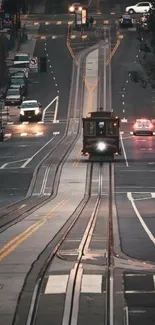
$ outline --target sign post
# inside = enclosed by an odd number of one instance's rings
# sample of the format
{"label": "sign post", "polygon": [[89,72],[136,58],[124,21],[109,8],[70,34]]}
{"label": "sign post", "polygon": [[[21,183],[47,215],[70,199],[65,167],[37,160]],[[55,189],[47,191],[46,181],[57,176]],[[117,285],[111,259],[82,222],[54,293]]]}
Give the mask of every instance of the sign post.
{"label": "sign post", "polygon": [[30,57],[29,67],[32,72],[38,72],[38,58],[36,57],[32,57],[31,59]]}

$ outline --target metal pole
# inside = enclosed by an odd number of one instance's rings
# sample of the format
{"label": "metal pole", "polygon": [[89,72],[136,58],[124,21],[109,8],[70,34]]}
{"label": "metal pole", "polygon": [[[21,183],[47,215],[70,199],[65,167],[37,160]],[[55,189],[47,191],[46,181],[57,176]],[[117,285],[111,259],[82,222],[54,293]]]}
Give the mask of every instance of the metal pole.
{"label": "metal pole", "polygon": [[106,111],[106,46],[104,46],[104,105],[103,108],[104,106],[104,111]]}
{"label": "metal pole", "polygon": [[[111,61],[110,59],[109,66],[109,110],[112,111],[112,86],[111,82],[112,84],[111,71]],[[111,52],[111,28],[109,25],[109,56]]]}

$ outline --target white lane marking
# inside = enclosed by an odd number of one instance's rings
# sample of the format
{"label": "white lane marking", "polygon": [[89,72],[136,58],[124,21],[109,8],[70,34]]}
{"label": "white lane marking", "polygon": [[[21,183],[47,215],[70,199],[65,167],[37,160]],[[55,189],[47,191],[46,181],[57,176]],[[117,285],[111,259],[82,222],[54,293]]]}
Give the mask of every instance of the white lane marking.
{"label": "white lane marking", "polygon": [[59,96],[56,96],[45,108],[43,112],[42,121],[44,122],[46,111],[54,102],[56,102],[55,107],[55,113],[54,117],[57,117],[58,106],[59,102]]}
{"label": "white lane marking", "polygon": [[155,238],[145,223],[138,210],[134,202],[134,200],[132,196],[132,193],[130,192],[128,192],[127,195],[128,198],[131,203],[136,215],[138,218],[142,226],[149,237],[150,239],[153,243],[155,246]]}
{"label": "white lane marking", "polygon": [[128,161],[125,149],[123,141],[122,134],[120,134],[120,139],[123,152],[125,161],[127,167],[129,167]]}
{"label": "white lane marking", "polygon": [[19,210],[25,207],[27,204],[23,204],[17,209]]}
{"label": "white lane marking", "polygon": [[42,151],[50,142],[52,142],[55,137],[56,136],[53,137],[40,148],[36,153],[26,160],[26,161],[21,167],[21,168],[25,168],[33,159],[36,155]]}
{"label": "white lane marking", "polygon": [[84,275],[82,276],[81,293],[102,293],[102,275]]}
{"label": "white lane marking", "polygon": [[12,135],[12,133],[7,133],[3,136],[7,137],[11,137]]}
{"label": "white lane marking", "polygon": [[46,186],[47,182],[49,173],[50,171],[50,167],[47,167],[45,172],[42,184],[41,188],[40,193],[39,195],[43,194],[43,196],[46,188]]}
{"label": "white lane marking", "polygon": [[127,123],[128,121],[128,120],[124,118],[120,120],[122,121],[120,122]]}
{"label": "white lane marking", "polygon": [[148,274],[144,274],[140,273],[142,274],[138,273],[140,274],[136,273],[137,274],[132,273],[134,274],[125,274],[125,277],[136,277],[134,276],[139,277],[146,277],[147,275]]}
{"label": "white lane marking", "polygon": [[54,116],[53,123],[56,123],[57,119],[56,121],[57,117],[58,110],[59,102],[59,96],[57,96],[56,99],[56,103]]}
{"label": "white lane marking", "polygon": [[155,291],[155,275],[153,275],[153,277],[154,289]]}
{"label": "white lane marking", "polygon": [[51,275],[53,276],[49,276],[45,291],[45,294],[61,294],[66,292],[67,286],[69,275]]}
{"label": "white lane marking", "polygon": [[151,193],[152,198],[155,198],[155,193]]}
{"label": "white lane marking", "polygon": [[126,325],[129,325],[129,310],[127,305],[124,309],[125,311],[125,317],[126,323],[125,321]]}
{"label": "white lane marking", "polygon": [[27,133],[21,133],[20,136],[27,136]]}
{"label": "white lane marking", "polygon": [[28,159],[22,159],[20,160],[14,161],[3,164],[0,168],[0,169],[4,169],[7,165],[17,163],[22,162]]}

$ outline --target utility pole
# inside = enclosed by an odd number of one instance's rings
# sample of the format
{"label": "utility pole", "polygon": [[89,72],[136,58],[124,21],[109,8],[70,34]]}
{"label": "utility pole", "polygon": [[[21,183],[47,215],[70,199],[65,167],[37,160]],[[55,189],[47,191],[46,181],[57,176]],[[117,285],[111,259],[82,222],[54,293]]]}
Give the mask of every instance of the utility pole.
{"label": "utility pole", "polygon": [[[109,66],[109,110],[111,113],[112,109],[112,88],[111,81],[112,83],[111,72],[111,61],[110,59]],[[108,36],[109,40],[109,57],[111,53],[111,27],[109,24],[109,34],[108,32],[109,36],[108,34],[109,38]]]}
{"label": "utility pole", "polygon": [[[106,85],[107,81],[106,74],[107,70],[105,69],[107,68],[106,65],[107,56],[106,53],[107,52],[106,45],[104,45],[104,62],[103,60],[104,64],[104,68],[103,66],[104,72],[104,104],[103,108],[104,106],[104,111],[106,111],[106,105],[107,107],[106,103],[107,105],[106,100],[107,102],[106,93],[106,89],[107,89]],[[104,40],[106,40],[106,29],[104,25]]]}

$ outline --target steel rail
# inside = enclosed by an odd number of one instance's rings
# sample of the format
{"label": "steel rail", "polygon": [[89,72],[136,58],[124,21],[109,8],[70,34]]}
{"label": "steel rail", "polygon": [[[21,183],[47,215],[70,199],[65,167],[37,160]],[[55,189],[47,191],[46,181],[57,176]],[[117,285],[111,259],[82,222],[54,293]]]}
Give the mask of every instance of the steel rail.
{"label": "steel rail", "polygon": [[[87,171],[85,194],[84,198],[77,208],[77,214],[76,211],[73,214],[67,221],[59,231],[56,236],[60,234],[60,238],[57,242],[50,255],[44,264],[42,268],[35,284],[28,314],[26,325],[34,325],[37,314],[37,313],[39,302],[40,295],[44,278],[48,268],[54,259],[60,248],[66,239],[68,235],[73,228],[79,218],[87,205],[91,196],[92,176],[93,168],[93,164],[91,163],[92,164],[88,164]],[[16,324],[16,317],[18,309],[20,302],[20,300],[19,300],[14,318],[13,323],[13,325]],[[26,278],[25,280],[25,284],[27,282]]]}
{"label": "steel rail", "polygon": [[[73,113],[71,110],[71,100],[72,96],[74,80],[72,75],[72,83],[70,99],[68,116],[67,119],[67,123],[66,127],[65,134],[50,152],[40,165],[34,173],[35,183],[34,181],[33,189],[29,196],[4,208],[3,211],[0,208],[0,233],[4,231],[9,227],[17,223],[29,215],[29,214],[34,212],[40,208],[46,203],[47,203],[57,195],[57,191],[62,168],[67,158],[74,146],[80,135],[80,127],[81,123],[79,118],[78,123],[78,127],[77,134],[69,136],[68,133],[69,129],[69,125],[70,119]],[[47,197],[43,195],[41,196],[34,197],[33,194],[36,182],[37,182],[37,176],[43,164],[45,164],[45,159],[47,160],[50,159],[50,155],[55,152],[57,152],[57,156],[55,156],[52,160],[59,159],[59,162],[55,166],[55,173],[53,179],[53,184],[51,194]],[[80,72],[79,72],[75,71],[75,67],[73,64],[74,74],[76,73],[76,82],[74,86],[76,92],[77,88],[80,94],[81,104],[80,106],[82,107],[82,101],[83,85],[80,85],[80,81],[79,77],[80,73],[83,73],[84,65],[79,66]],[[69,138],[74,137],[68,149],[63,154],[61,158],[60,156],[63,151],[59,150],[61,145],[63,149],[67,146],[63,145],[66,143],[68,146]],[[90,50],[82,52],[81,57],[80,55],[80,60],[82,60]],[[48,168],[53,165],[53,161],[50,161],[46,168]],[[75,103],[75,96],[74,98],[74,107],[76,107],[78,103]]]}
{"label": "steel rail", "polygon": [[113,325],[114,323],[114,317],[113,312],[114,308],[113,303],[113,267],[114,263],[113,258],[113,243],[114,245],[113,236],[113,202],[112,183],[112,163],[109,163],[109,214],[107,232],[107,252],[106,281],[106,292],[105,311],[106,311],[105,316],[105,325]]}

